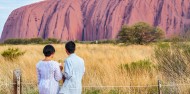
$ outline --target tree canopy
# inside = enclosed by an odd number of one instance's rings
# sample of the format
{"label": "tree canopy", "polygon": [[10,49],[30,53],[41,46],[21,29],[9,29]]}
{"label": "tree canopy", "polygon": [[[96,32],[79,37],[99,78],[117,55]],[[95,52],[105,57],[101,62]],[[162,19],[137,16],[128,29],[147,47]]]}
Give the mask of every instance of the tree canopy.
{"label": "tree canopy", "polygon": [[131,26],[123,26],[119,34],[118,35],[119,41],[123,43],[141,44],[145,44],[159,40],[163,38],[164,36],[164,32],[158,27],[151,26],[148,24],[144,22],[141,22],[137,23]]}

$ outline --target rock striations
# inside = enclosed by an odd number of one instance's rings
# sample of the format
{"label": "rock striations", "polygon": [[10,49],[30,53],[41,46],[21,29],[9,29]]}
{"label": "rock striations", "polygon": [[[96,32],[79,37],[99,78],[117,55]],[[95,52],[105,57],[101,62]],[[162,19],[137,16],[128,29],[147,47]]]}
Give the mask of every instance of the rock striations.
{"label": "rock striations", "polygon": [[17,9],[12,12],[6,22],[4,26],[3,32],[0,40],[5,40],[11,38],[31,38],[40,37],[45,39],[48,38],[55,38],[59,39],[63,41],[70,40],[93,40],[108,39],[112,39],[116,38],[118,33],[123,25],[126,24],[131,25],[138,22],[146,22],[152,25],[161,27],[165,31],[167,36],[181,32],[189,31],[190,27],[190,0],[46,0],[41,2],[25,6]]}

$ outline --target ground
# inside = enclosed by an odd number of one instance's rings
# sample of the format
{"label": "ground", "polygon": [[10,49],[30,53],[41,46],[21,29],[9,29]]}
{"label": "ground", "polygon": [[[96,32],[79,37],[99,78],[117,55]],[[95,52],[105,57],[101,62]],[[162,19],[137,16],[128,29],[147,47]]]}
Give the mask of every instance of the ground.
{"label": "ground", "polygon": [[[106,44],[75,44],[77,45],[76,54],[83,58],[85,62],[86,72],[83,79],[83,86],[138,86],[157,85],[157,81],[158,79],[162,79],[162,76],[159,76],[158,72],[154,70],[155,69],[148,71],[149,70],[142,71],[144,70],[138,70],[138,69],[133,72],[129,72],[122,68],[121,66],[127,64],[129,64],[133,62],[137,62],[141,60],[148,60],[154,65],[156,64],[154,54],[154,47],[151,45],[132,45],[128,46],[124,45]],[[37,80],[36,69],[36,65],[38,61],[43,59],[44,57],[42,51],[42,50],[45,45],[35,45],[29,44],[31,45],[1,45],[0,48],[0,53],[9,48],[18,48],[22,51],[26,51],[26,53],[22,56],[15,60],[11,61],[5,59],[0,54],[0,73],[1,77],[0,79],[1,83],[13,82],[12,81],[13,70],[18,68],[22,70],[22,73],[23,83],[32,83],[36,84]],[[61,62],[63,64],[64,59],[68,56],[67,55],[65,51],[64,44],[53,44],[56,50],[54,58],[54,60]],[[116,92],[124,92],[122,91],[114,91],[119,89],[116,88],[112,88],[107,91],[105,90],[102,91],[98,89],[89,89],[87,88],[86,94],[98,94],[101,92],[113,94],[119,94]],[[156,91],[157,87],[151,87],[150,89],[146,88],[143,92],[145,93],[149,92]],[[6,89],[3,91],[1,90],[3,93],[4,91],[9,92],[10,89],[8,89],[4,87]],[[28,87],[31,88],[36,90],[36,86],[32,87]],[[28,89],[27,84],[26,86],[25,84],[24,89]],[[132,89],[139,91],[143,89],[136,89]],[[28,90],[31,92],[33,91]],[[115,92],[117,93],[112,93]]]}

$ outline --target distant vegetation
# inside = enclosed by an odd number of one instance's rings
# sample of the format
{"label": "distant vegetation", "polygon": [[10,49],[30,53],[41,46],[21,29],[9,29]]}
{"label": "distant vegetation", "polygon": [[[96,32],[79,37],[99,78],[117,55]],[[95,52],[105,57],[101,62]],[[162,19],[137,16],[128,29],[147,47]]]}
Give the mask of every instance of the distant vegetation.
{"label": "distant vegetation", "polygon": [[142,22],[138,22],[140,23],[137,23],[132,26],[123,26],[119,34],[118,35],[119,41],[123,43],[138,44],[146,44],[148,43],[157,41],[163,38],[164,37],[164,33],[160,28],[151,26],[149,24]]}
{"label": "distant vegetation", "polygon": [[30,39],[9,39],[4,41],[4,44],[48,44],[52,43],[56,44],[61,42],[62,41],[53,38],[49,38],[45,40],[41,38],[32,38]]}
{"label": "distant vegetation", "polygon": [[[189,32],[182,34],[173,35],[167,38],[165,38],[165,34],[163,30],[158,27],[156,27],[152,26],[147,23],[143,22],[139,22],[131,26],[124,25],[121,29],[116,39],[107,39],[99,40],[89,41],[85,41],[75,40],[75,43],[88,44],[116,44],[120,43],[131,44],[141,44],[139,45],[148,44],[154,42],[183,42],[190,41]],[[30,39],[9,39],[5,40],[2,44],[51,44],[49,43],[57,44],[62,43],[61,40],[58,40],[54,38],[43,39],[41,38],[32,38]]]}

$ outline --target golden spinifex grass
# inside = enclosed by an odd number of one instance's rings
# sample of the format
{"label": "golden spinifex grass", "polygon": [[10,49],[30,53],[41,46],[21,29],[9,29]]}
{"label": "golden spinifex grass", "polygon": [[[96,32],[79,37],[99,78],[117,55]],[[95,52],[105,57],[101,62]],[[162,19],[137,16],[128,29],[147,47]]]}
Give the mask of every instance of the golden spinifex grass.
{"label": "golden spinifex grass", "polygon": [[[163,75],[157,70],[155,61],[154,51],[154,47],[149,45],[150,46],[136,45],[124,46],[109,44],[77,44],[76,53],[83,58],[85,62],[86,72],[83,79],[83,86],[139,86],[156,85],[158,79],[165,81],[162,77]],[[36,65],[38,61],[44,58],[42,50],[45,45],[2,45],[0,48],[0,53],[9,48],[18,48],[22,51],[26,51],[24,55],[13,61],[6,60],[0,55],[0,83],[12,82],[12,75],[14,69],[21,68],[22,72],[23,83],[36,83],[37,81],[36,69]],[[64,44],[56,44],[52,46],[54,46],[56,50],[54,60],[61,62],[63,62],[67,56],[65,52]],[[157,87],[153,87],[151,88],[140,89],[138,88],[131,88],[130,91],[135,89],[137,94],[141,90],[145,93],[153,93],[157,92]],[[118,88],[112,88],[108,92],[117,92]],[[95,91],[90,91],[91,89],[86,93],[99,92],[99,90]],[[145,68],[137,68],[145,66]],[[129,88],[124,88],[128,91]],[[143,65],[147,63],[149,65]],[[107,92],[104,89],[103,92]],[[151,62],[152,64],[148,63]],[[120,91],[123,92],[125,91]]]}
{"label": "golden spinifex grass", "polygon": [[[127,78],[121,74],[119,66],[122,64],[130,63],[131,62],[146,59],[151,59],[151,55],[153,54],[153,50],[151,47],[147,46],[134,46],[136,45],[124,47],[126,46],[120,46],[108,44],[97,45],[95,44],[77,44],[77,46],[76,53],[84,59],[85,63],[86,71],[84,79],[84,85],[126,85],[125,81],[124,83],[124,78]],[[2,74],[1,79],[9,79],[11,82],[12,75],[12,71],[17,68],[18,68],[22,69],[23,75],[23,80],[26,81],[36,81],[36,71],[35,66],[36,68],[36,63],[44,58],[42,51],[45,45],[6,45],[4,46],[0,46],[0,53],[9,48],[18,48],[23,51],[27,51],[24,55],[13,61],[8,61],[1,56],[0,57],[0,64],[1,62],[0,70],[1,76]],[[59,61],[59,62],[64,60],[67,56],[65,52],[64,44],[55,44],[57,45],[52,45],[55,47],[56,51],[54,58],[54,60]],[[121,78],[123,79],[118,79]]]}

